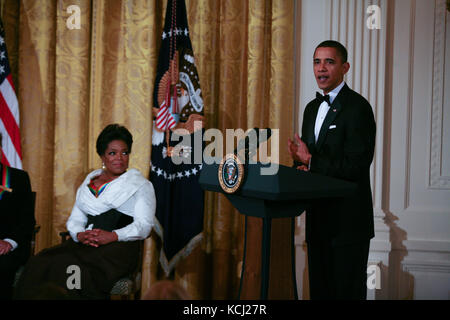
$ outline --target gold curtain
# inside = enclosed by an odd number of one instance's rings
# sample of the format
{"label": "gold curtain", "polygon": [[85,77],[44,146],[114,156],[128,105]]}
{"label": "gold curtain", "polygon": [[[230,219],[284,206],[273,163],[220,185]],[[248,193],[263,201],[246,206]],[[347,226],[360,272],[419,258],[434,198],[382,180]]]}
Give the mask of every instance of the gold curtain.
{"label": "gold curtain", "polygon": [[[152,96],[160,38],[164,21],[166,0],[2,0],[2,15],[12,70],[20,106],[24,169],[30,173],[33,190],[37,192],[36,218],[41,227],[37,240],[37,251],[59,243],[58,233],[63,230],[73,205],[76,189],[89,171],[100,167],[101,163],[95,151],[95,139],[105,125],[114,122],[122,123],[132,131],[134,142],[130,164],[147,176],[151,150],[151,118]],[[280,163],[289,164],[285,149],[287,137],[292,134],[293,78],[294,0],[186,0],[191,39],[203,93],[207,128],[241,128],[245,130],[254,127],[280,129]],[[207,192],[205,202],[204,241],[189,257],[181,261],[175,271],[175,280],[183,285],[194,299],[235,299],[239,284],[244,238],[243,218],[224,197]],[[144,259],[142,289],[144,293],[152,283],[162,277],[158,271],[158,245],[152,237],[146,240]],[[68,29],[66,22],[72,14],[66,11],[71,4],[80,7],[80,29]],[[259,221],[249,220],[250,245],[258,245]],[[254,270],[249,276],[258,279],[258,270]]]}

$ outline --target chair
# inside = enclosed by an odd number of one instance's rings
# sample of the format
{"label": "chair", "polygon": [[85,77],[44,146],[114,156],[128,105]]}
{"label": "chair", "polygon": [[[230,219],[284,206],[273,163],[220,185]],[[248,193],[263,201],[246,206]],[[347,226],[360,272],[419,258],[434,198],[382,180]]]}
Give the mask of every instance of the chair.
{"label": "chair", "polygon": [[30,252],[30,256],[34,256],[35,255],[36,237],[37,234],[40,230],[40,225],[36,224],[33,231],[31,242]]}
{"label": "chair", "polygon": [[[141,282],[142,274],[141,272],[142,268],[143,246],[143,241],[141,241],[140,244],[138,265],[135,271],[129,275],[118,280],[114,285],[110,292],[111,300],[136,300],[140,298],[141,290]],[[59,232],[61,239],[61,244],[69,239],[70,235],[69,231]]]}

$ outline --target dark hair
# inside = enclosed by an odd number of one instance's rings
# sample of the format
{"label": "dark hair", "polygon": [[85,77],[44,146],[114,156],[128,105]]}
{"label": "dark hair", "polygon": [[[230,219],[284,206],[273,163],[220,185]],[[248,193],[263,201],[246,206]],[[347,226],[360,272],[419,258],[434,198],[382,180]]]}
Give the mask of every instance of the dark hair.
{"label": "dark hair", "polygon": [[131,133],[125,127],[118,124],[111,124],[106,126],[99,135],[97,139],[96,145],[96,149],[99,156],[103,156],[110,142],[114,140],[120,140],[125,142],[128,148],[128,152],[131,153],[132,146],[133,140]]}
{"label": "dark hair", "polygon": [[338,54],[341,58],[343,63],[347,62],[348,55],[347,50],[340,42],[332,40],[327,40],[322,42],[315,48],[314,55],[318,47],[328,47],[335,48]]}

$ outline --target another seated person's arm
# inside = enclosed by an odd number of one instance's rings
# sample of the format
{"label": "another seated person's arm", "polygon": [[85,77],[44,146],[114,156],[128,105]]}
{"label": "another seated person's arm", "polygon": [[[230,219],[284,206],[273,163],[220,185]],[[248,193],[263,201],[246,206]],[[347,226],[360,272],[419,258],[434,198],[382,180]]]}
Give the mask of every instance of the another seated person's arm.
{"label": "another seated person's arm", "polygon": [[[31,185],[28,173],[24,171],[17,171],[16,185],[14,188],[14,209],[15,214],[18,218],[16,223],[5,237],[2,243],[4,247],[11,247],[4,253],[3,254],[16,249],[21,243],[23,244],[30,243],[35,223],[33,204],[32,198]],[[1,255],[4,250],[0,250]]]}
{"label": "another seated person's arm", "polygon": [[6,254],[12,250],[12,246],[8,241],[0,240],[0,256]]}

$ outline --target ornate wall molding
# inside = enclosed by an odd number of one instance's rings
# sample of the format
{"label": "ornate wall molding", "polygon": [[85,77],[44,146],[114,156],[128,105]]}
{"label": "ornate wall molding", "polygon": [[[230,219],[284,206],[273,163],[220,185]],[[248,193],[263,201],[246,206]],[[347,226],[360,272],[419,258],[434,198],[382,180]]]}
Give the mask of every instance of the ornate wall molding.
{"label": "ornate wall molding", "polygon": [[450,104],[445,105],[444,92],[445,67],[450,61],[445,62],[445,50],[450,48],[450,44],[447,40],[446,30],[448,22],[445,16],[449,14],[446,10],[446,4],[445,0],[436,0],[434,23],[435,24],[434,33],[434,44],[432,97],[430,152],[429,187],[433,189],[450,189],[450,176],[443,175],[443,156],[444,158],[443,149],[444,139],[450,139],[450,137],[445,137],[443,123],[444,109],[447,108],[450,112]]}
{"label": "ornate wall molding", "polygon": [[[385,119],[386,48],[388,23],[387,19],[388,9],[388,4],[386,0],[366,0],[362,1],[346,0],[338,0],[329,2],[327,9],[330,19],[326,20],[325,30],[329,39],[333,39],[339,41],[346,46],[349,56],[350,70],[345,79],[351,88],[362,95],[371,103],[377,125],[376,148],[371,170],[371,178],[374,206],[378,212],[382,212],[383,178],[383,170],[385,170],[385,160],[386,153],[384,152],[385,130],[384,125]],[[367,11],[370,6],[377,6],[380,10],[380,29],[368,29],[367,22],[371,15]]]}

